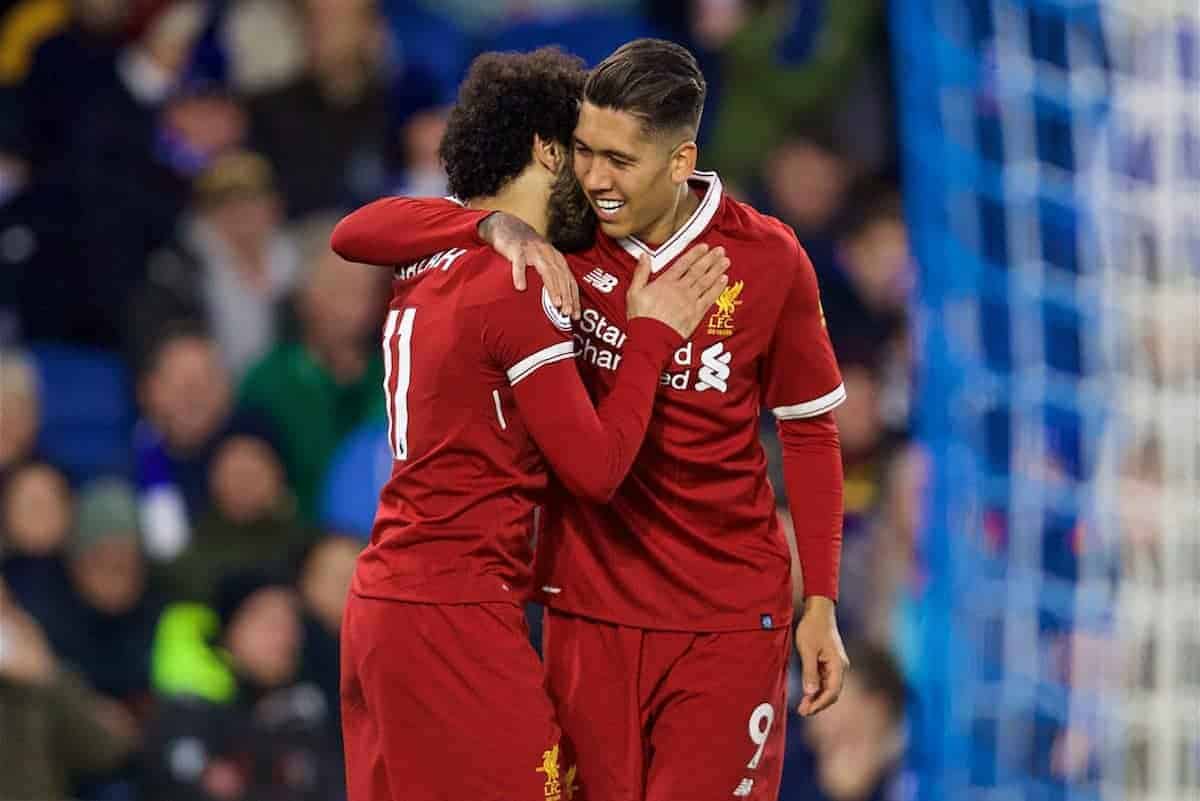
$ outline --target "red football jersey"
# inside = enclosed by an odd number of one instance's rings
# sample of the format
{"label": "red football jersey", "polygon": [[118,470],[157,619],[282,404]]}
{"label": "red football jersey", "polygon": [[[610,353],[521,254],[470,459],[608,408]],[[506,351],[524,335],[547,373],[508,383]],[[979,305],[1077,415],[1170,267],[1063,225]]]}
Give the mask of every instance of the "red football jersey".
{"label": "red football jersey", "polygon": [[597,399],[612,391],[614,367],[621,354],[626,291],[640,253],[649,253],[657,273],[695,242],[724,247],[731,261],[728,286],[711,313],[669,363],[645,443],[629,475],[608,507],[570,501],[555,510],[562,524],[548,526],[538,557],[538,581],[546,604],[571,613],[647,628],[714,631],[779,626],[792,620],[788,545],[779,529],[759,431],[760,411],[765,404],[782,420],[812,417],[830,411],[846,397],[821,314],[815,272],[790,227],[724,195],[717,175],[698,172],[692,183],[705,192],[692,218],[658,249],[632,239],[617,241],[599,235],[595,246],[575,260],[585,311],[574,327],[580,369]]}
{"label": "red football jersey", "polygon": [[389,439],[394,459],[393,473],[382,492],[371,541],[359,560],[352,587],[361,595],[422,602],[451,603],[525,600],[531,587],[532,538],[548,482],[547,460],[577,492],[603,500],[611,496],[632,462],[643,439],[657,388],[657,376],[682,337],[658,321],[638,318],[630,322],[633,353],[612,401],[594,410],[576,371],[570,320],[555,310],[538,279],[523,294],[513,290],[507,264],[489,249],[473,246],[447,250],[396,270],[393,293],[383,333]]}
{"label": "red football jersey", "polygon": [[[566,612],[651,629],[714,631],[777,627],[791,622],[789,551],[778,523],[759,433],[760,409],[768,406],[784,426],[827,415],[846,395],[825,327],[814,269],[789,227],[725,195],[715,173],[696,173],[691,184],[702,198],[692,218],[657,249],[631,238],[617,242],[599,233],[593,248],[567,258],[578,279],[585,313],[574,325],[578,366],[594,397],[602,403],[614,390],[615,372],[627,357],[626,294],[639,253],[650,253],[656,274],[695,243],[724,246],[731,260],[729,284],[709,316],[668,362],[646,440],[627,479],[607,506],[591,504],[564,493],[551,505],[538,554],[537,581],[544,603]],[[410,257],[444,246],[447,237],[471,236],[485,213],[464,211],[444,202],[388,199],[366,207],[344,230],[344,257],[374,263],[398,253]],[[840,477],[834,429],[827,456],[818,462],[832,473],[820,486],[835,494],[823,500],[814,541],[800,544],[807,594],[837,597],[837,551],[840,535]],[[805,517],[801,492],[792,489],[793,515],[800,529]],[[396,225],[394,213],[417,225]]]}

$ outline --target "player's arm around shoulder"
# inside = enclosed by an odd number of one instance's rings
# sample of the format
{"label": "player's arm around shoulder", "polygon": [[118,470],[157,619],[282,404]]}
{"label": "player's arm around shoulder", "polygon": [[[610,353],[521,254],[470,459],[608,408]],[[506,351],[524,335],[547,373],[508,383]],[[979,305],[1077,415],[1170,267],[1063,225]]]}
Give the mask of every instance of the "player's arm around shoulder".
{"label": "player's arm around shoulder", "polygon": [[335,227],[330,239],[330,249],[348,261],[381,266],[391,266],[417,261],[434,253],[456,247],[468,247],[485,244],[478,234],[478,226],[491,212],[469,209],[450,199],[429,198],[386,197],[367,204],[345,216]]}

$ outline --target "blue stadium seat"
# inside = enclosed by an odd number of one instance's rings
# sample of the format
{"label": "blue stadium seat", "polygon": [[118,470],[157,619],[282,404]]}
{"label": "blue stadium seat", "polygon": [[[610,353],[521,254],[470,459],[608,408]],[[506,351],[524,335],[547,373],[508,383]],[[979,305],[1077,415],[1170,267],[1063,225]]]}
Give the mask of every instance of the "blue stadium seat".
{"label": "blue stadium seat", "polygon": [[64,470],[73,482],[81,482],[100,474],[128,474],[131,463],[131,435],[135,414],[130,377],[121,359],[113,352],[91,348],[53,344],[37,344],[30,349],[40,380],[42,425],[37,446],[40,455]]}
{"label": "blue stadium seat", "polygon": [[528,51],[544,45],[558,45],[567,51],[581,57],[590,67],[595,65],[622,44],[633,39],[657,35],[649,23],[631,14],[598,12],[539,19],[519,23],[503,29],[486,42],[486,50],[515,51]]}
{"label": "blue stadium seat", "polygon": [[381,490],[390,476],[393,461],[388,442],[386,423],[371,422],[354,431],[343,441],[330,464],[323,485],[320,503],[320,517],[322,526],[327,530],[366,538],[370,535]]}
{"label": "blue stadium seat", "polygon": [[405,3],[385,3],[384,10],[390,36],[395,46],[402,69],[415,67],[433,75],[438,81],[444,102],[452,103],[456,95],[456,88],[463,76],[473,52],[469,38],[452,20],[416,5]]}

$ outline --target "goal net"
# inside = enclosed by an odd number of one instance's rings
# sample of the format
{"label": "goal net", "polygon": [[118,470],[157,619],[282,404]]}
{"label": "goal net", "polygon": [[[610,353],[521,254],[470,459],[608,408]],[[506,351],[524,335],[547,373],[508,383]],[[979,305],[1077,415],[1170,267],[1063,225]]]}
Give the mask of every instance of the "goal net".
{"label": "goal net", "polygon": [[932,800],[1189,801],[1200,798],[1200,2],[1191,0],[901,0],[892,5],[908,216],[921,277],[916,306],[919,436],[932,457],[918,564],[926,580],[915,603],[910,669],[919,699],[914,735],[920,798]]}

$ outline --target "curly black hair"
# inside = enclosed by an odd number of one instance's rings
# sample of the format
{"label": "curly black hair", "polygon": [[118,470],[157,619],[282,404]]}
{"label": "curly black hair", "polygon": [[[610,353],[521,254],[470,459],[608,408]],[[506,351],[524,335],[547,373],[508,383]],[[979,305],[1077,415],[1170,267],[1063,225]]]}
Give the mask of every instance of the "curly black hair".
{"label": "curly black hair", "polygon": [[534,133],[546,141],[555,141],[567,146],[572,140],[586,73],[583,61],[556,48],[545,47],[528,53],[485,53],[475,59],[459,91],[458,102],[451,112],[439,151],[447,175],[450,192],[463,199],[495,195],[530,164]]}

